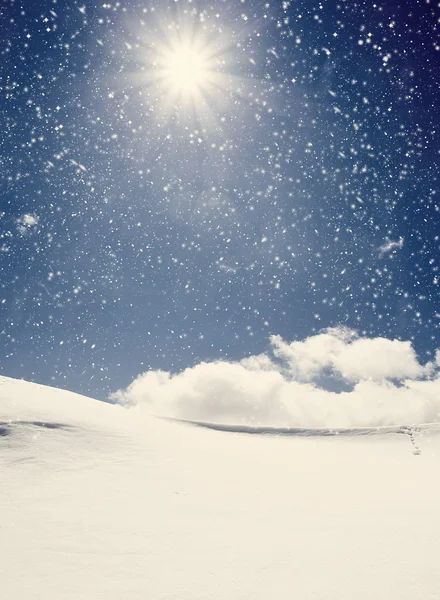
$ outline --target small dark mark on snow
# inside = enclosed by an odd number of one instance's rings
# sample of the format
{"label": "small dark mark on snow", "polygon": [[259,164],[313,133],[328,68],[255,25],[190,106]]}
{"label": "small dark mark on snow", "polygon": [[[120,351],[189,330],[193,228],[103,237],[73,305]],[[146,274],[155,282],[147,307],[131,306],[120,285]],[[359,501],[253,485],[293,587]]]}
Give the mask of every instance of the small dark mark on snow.
{"label": "small dark mark on snow", "polygon": [[0,421],[0,437],[4,437],[12,434],[15,429],[24,428],[35,427],[54,430],[57,429],[72,429],[71,426],[60,423],[55,422],[33,421],[24,421],[19,420],[15,421]]}

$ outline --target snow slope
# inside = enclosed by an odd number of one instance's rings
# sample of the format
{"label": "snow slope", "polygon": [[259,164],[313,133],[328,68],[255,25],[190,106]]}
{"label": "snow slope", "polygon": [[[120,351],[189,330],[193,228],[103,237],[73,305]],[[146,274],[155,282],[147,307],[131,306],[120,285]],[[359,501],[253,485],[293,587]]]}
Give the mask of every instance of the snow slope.
{"label": "snow slope", "polygon": [[299,431],[260,431],[274,435],[251,435],[147,417],[136,409],[110,405],[59,390],[0,377],[0,565],[2,597],[12,600],[119,600],[266,600],[270,599],[331,600],[422,600],[440,597],[440,528],[439,505],[440,429],[433,425],[414,432],[397,428],[331,435],[324,431],[298,435]]}

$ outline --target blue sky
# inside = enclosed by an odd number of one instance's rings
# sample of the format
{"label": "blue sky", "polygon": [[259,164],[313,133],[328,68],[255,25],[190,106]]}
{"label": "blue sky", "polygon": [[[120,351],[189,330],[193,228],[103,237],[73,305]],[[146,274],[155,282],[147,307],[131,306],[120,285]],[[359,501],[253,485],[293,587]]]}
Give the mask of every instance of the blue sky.
{"label": "blue sky", "polygon": [[[438,206],[439,116],[435,106],[439,74],[438,10],[432,3],[350,2],[129,2],[116,3],[68,2],[5,2],[3,7],[0,75],[2,108],[0,226],[0,372],[104,398],[150,368],[175,372],[215,359],[237,360],[266,351],[272,334],[289,341],[304,339],[325,328],[345,326],[367,336],[412,341],[423,364],[439,345],[439,219]],[[213,114],[209,124],[202,109],[191,115],[173,106],[166,121],[159,114],[171,95],[166,86],[156,88],[149,78],[150,44],[190,22],[197,36],[217,37],[224,63],[216,68],[224,78],[208,102]]]}

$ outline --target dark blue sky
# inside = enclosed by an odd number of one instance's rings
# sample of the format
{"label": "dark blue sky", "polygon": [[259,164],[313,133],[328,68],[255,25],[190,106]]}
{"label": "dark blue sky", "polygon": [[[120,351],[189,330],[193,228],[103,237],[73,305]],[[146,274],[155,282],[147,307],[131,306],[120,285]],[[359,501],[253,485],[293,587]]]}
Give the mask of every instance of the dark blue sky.
{"label": "dark blue sky", "polygon": [[[423,361],[440,345],[438,168],[439,158],[440,11],[435,2],[254,1],[172,2],[1,1],[0,91],[2,134],[0,141],[0,372],[104,398],[147,369],[180,370],[204,360],[237,359],[266,350],[270,334],[280,334],[285,340],[301,339],[329,326],[345,325],[364,335],[412,340]],[[240,84],[220,90],[221,103],[212,105],[217,128],[178,112],[161,122],[148,78],[135,79],[153,36],[189,15],[198,27],[228,39],[226,68]]]}

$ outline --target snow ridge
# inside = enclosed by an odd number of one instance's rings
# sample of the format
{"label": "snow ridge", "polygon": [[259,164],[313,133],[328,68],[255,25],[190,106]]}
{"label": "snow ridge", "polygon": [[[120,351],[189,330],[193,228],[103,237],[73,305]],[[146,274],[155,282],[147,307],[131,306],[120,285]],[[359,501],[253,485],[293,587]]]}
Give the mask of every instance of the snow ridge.
{"label": "snow ridge", "polygon": [[161,417],[162,419],[173,422],[184,423],[198,427],[232,433],[242,433],[256,435],[290,436],[313,437],[354,436],[384,435],[382,434],[407,434],[413,440],[415,431],[427,429],[433,432],[438,429],[440,433],[440,423],[431,423],[416,427],[405,425],[351,428],[309,428],[239,425],[191,420],[168,417]]}

